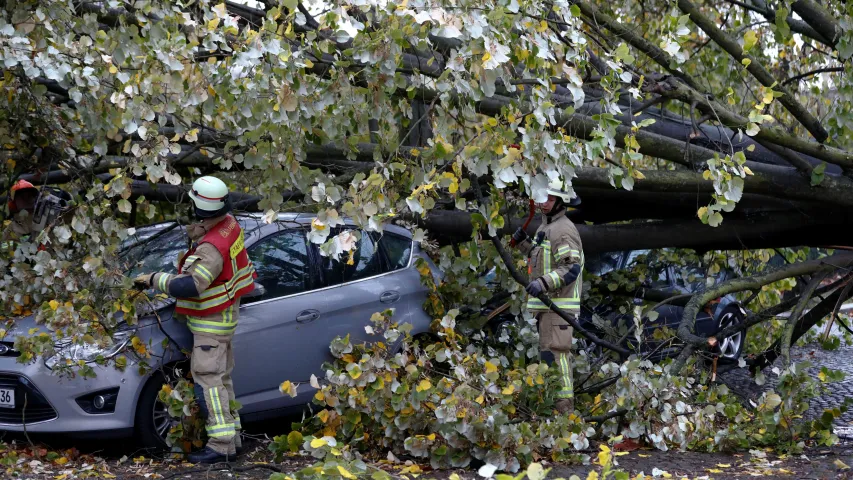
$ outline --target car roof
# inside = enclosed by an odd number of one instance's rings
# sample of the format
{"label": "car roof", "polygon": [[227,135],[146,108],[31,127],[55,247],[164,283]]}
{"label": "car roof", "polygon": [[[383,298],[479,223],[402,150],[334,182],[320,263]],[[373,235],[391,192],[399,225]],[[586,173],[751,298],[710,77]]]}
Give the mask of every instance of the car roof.
{"label": "car roof", "polygon": [[[275,228],[263,220],[264,214],[259,212],[253,212],[249,213],[239,213],[235,215],[247,235],[249,235],[266,227]],[[275,223],[293,223],[305,226],[310,225],[313,219],[317,217],[316,213],[296,212],[280,212]],[[136,228],[136,236],[143,239],[175,224],[175,220],[170,220],[142,226]],[[385,224],[382,230],[411,239],[413,234],[406,228],[391,224]],[[354,221],[347,217],[342,218],[346,226],[355,227]],[[263,232],[264,236],[268,232]]]}

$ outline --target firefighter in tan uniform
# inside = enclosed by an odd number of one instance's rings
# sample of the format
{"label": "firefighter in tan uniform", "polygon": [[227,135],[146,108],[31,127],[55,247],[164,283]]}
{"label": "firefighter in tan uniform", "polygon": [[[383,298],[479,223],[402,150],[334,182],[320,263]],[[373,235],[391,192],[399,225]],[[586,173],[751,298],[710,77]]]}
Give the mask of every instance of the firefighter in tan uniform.
{"label": "firefighter in tan uniform", "polygon": [[[59,189],[47,187],[39,189],[29,181],[21,179],[12,186],[9,194],[8,207],[11,218],[11,230],[19,238],[36,236],[46,228],[56,223],[61,223],[63,214],[69,211],[71,195]],[[39,247],[43,250],[44,246]]]}
{"label": "firefighter in tan uniform", "polygon": [[561,388],[556,394],[556,408],[559,413],[569,413],[573,411],[574,405],[571,353],[573,329],[569,323],[552,311],[536,296],[544,292],[555,305],[575,318],[579,318],[584,257],[580,236],[576,227],[566,216],[567,205],[574,204],[569,194],[564,191],[562,181],[556,180],[549,184],[547,201],[538,205],[545,217],[532,239],[520,227],[513,235],[513,239],[520,250],[528,256],[530,281],[526,289],[530,295],[526,307],[536,316],[540,338],[540,359],[551,365],[556,364],[561,376]]}
{"label": "firefighter in tan uniform", "polygon": [[238,322],[240,297],[253,291],[256,274],[244,247],[244,233],[236,219],[229,214],[230,206],[227,186],[218,178],[207,176],[196,180],[189,195],[193,201],[195,216],[200,220],[186,228],[194,246],[179,260],[177,275],[159,272],[141,275],[134,280],[139,284],[155,288],[178,299],[175,312],[185,318],[194,340],[191,362],[191,369],[197,399],[202,412],[207,417],[206,426],[208,441],[204,449],[188,456],[192,463],[212,463],[233,460],[242,448],[239,432],[241,426],[239,416],[231,403],[235,398],[231,377],[234,361],[231,341]]}

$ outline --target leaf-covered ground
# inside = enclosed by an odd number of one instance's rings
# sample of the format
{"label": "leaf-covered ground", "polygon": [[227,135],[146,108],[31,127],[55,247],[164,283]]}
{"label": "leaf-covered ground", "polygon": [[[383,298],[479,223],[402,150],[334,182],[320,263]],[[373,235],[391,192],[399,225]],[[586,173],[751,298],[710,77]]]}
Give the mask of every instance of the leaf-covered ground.
{"label": "leaf-covered ground", "polygon": [[[70,480],[78,478],[153,479],[189,478],[266,480],[277,471],[288,473],[297,471],[314,463],[315,459],[306,455],[287,456],[277,464],[268,448],[270,438],[289,432],[290,422],[299,418],[285,418],[277,421],[246,425],[245,440],[246,451],[229,470],[220,465],[213,468],[196,465],[133,449],[130,442],[82,440],[51,436],[31,436],[29,440],[38,446],[34,449],[24,435],[6,435],[0,438],[5,444],[0,451],[0,478],[17,478],[39,480]],[[615,451],[616,467],[631,473],[633,479],[641,474],[662,478],[690,478],[729,479],[758,477],[804,479],[853,478],[853,455],[853,438],[842,438],[842,443],[833,447],[807,448],[802,455],[780,456],[764,451],[733,453],[665,452],[648,448],[629,447]],[[454,473],[462,480],[480,480],[476,468],[451,471],[431,471],[427,465],[408,462],[404,457],[395,463],[384,461],[371,464],[392,474],[397,478],[449,480]],[[853,348],[843,348],[830,352],[806,346],[794,350],[796,357],[807,357],[817,365],[850,371],[853,361]],[[574,474],[585,480],[590,471],[599,470],[598,466],[547,464],[538,460],[551,470],[548,479],[569,478]],[[850,394],[850,383],[847,379],[835,385],[823,396],[812,401],[812,407],[824,408],[837,406],[843,396]],[[735,371],[724,376],[724,380],[734,388],[743,387],[743,395],[753,397],[768,386],[759,387],[750,382],[746,373]],[[836,426],[841,437],[842,428],[849,435],[853,428],[850,416],[844,416]],[[588,453],[596,459],[598,444],[591,444]],[[769,385],[776,381],[769,367],[766,372]]]}
{"label": "leaf-covered ground", "polygon": [[[138,479],[228,479],[267,480],[276,470],[287,474],[313,464],[312,457],[297,455],[285,458],[282,463],[274,463],[262,440],[253,439],[247,445],[250,450],[228,469],[221,465],[210,467],[142,455],[135,457],[116,456],[115,448],[105,450],[96,443],[86,442],[82,453],[78,451],[61,450],[54,452],[60,456],[48,461],[48,452],[42,451],[42,460],[34,458],[32,449],[19,443],[15,450],[18,457],[13,466],[4,465],[3,477],[39,480],[69,480],[79,478]],[[733,454],[685,452],[642,449],[616,452],[616,467],[630,473],[632,478],[642,478],[641,474],[658,478],[673,478],[742,479],[758,477],[801,479],[820,479],[853,478],[853,452],[853,443],[848,442],[829,448],[808,449],[802,455],[783,457],[760,451]],[[481,480],[475,469],[431,472],[427,466],[408,464],[401,459],[400,463],[381,462],[373,464],[398,478],[449,479],[455,474],[462,480]],[[548,478],[570,478],[574,474],[585,480],[589,472],[599,470],[598,466],[555,465],[542,462],[544,466],[551,469]],[[11,450],[11,445],[4,458],[8,460]]]}

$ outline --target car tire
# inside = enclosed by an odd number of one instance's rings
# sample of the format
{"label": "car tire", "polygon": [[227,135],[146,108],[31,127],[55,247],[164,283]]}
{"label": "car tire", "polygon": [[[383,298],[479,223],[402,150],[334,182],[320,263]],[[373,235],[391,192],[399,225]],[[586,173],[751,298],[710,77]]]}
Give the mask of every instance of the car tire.
{"label": "car tire", "polygon": [[158,398],[159,392],[167,380],[167,376],[161,371],[156,371],[150,377],[142,391],[138,400],[135,416],[135,435],[141,447],[158,451],[167,449],[166,436],[173,422],[164,404]]}
{"label": "car tire", "polygon": [[[719,358],[720,362],[727,363],[736,363],[742,355],[746,343],[747,331],[744,330],[729,337],[720,340],[720,347],[721,353]],[[731,325],[742,325],[746,318],[739,308],[728,308],[722,313],[717,321],[717,325],[719,329],[725,328]]]}

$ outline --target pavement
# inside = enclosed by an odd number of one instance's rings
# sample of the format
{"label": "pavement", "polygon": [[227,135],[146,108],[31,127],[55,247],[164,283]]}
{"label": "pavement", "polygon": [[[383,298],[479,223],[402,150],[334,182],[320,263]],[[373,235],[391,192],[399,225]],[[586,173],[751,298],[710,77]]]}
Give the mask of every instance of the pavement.
{"label": "pavement", "polygon": [[[842,381],[826,384],[827,392],[823,395],[811,401],[809,410],[805,414],[806,418],[818,418],[825,410],[840,406],[846,398],[853,396],[853,346],[844,346],[834,351],[823,351],[818,344],[792,348],[791,354],[793,362],[811,361],[812,367],[808,370],[812,376],[816,377],[823,366],[833,370],[839,370],[845,372],[845,377]],[[773,370],[781,371],[783,367],[783,360],[779,357],[772,366],[765,368],[762,372],[766,379],[766,383],[762,386],[757,385],[747,370],[737,368],[721,374],[720,377],[732,390],[755,401],[765,391],[774,387],[778,382],[778,376]],[[853,439],[853,407],[841,416],[835,423],[837,435],[842,438]]]}

